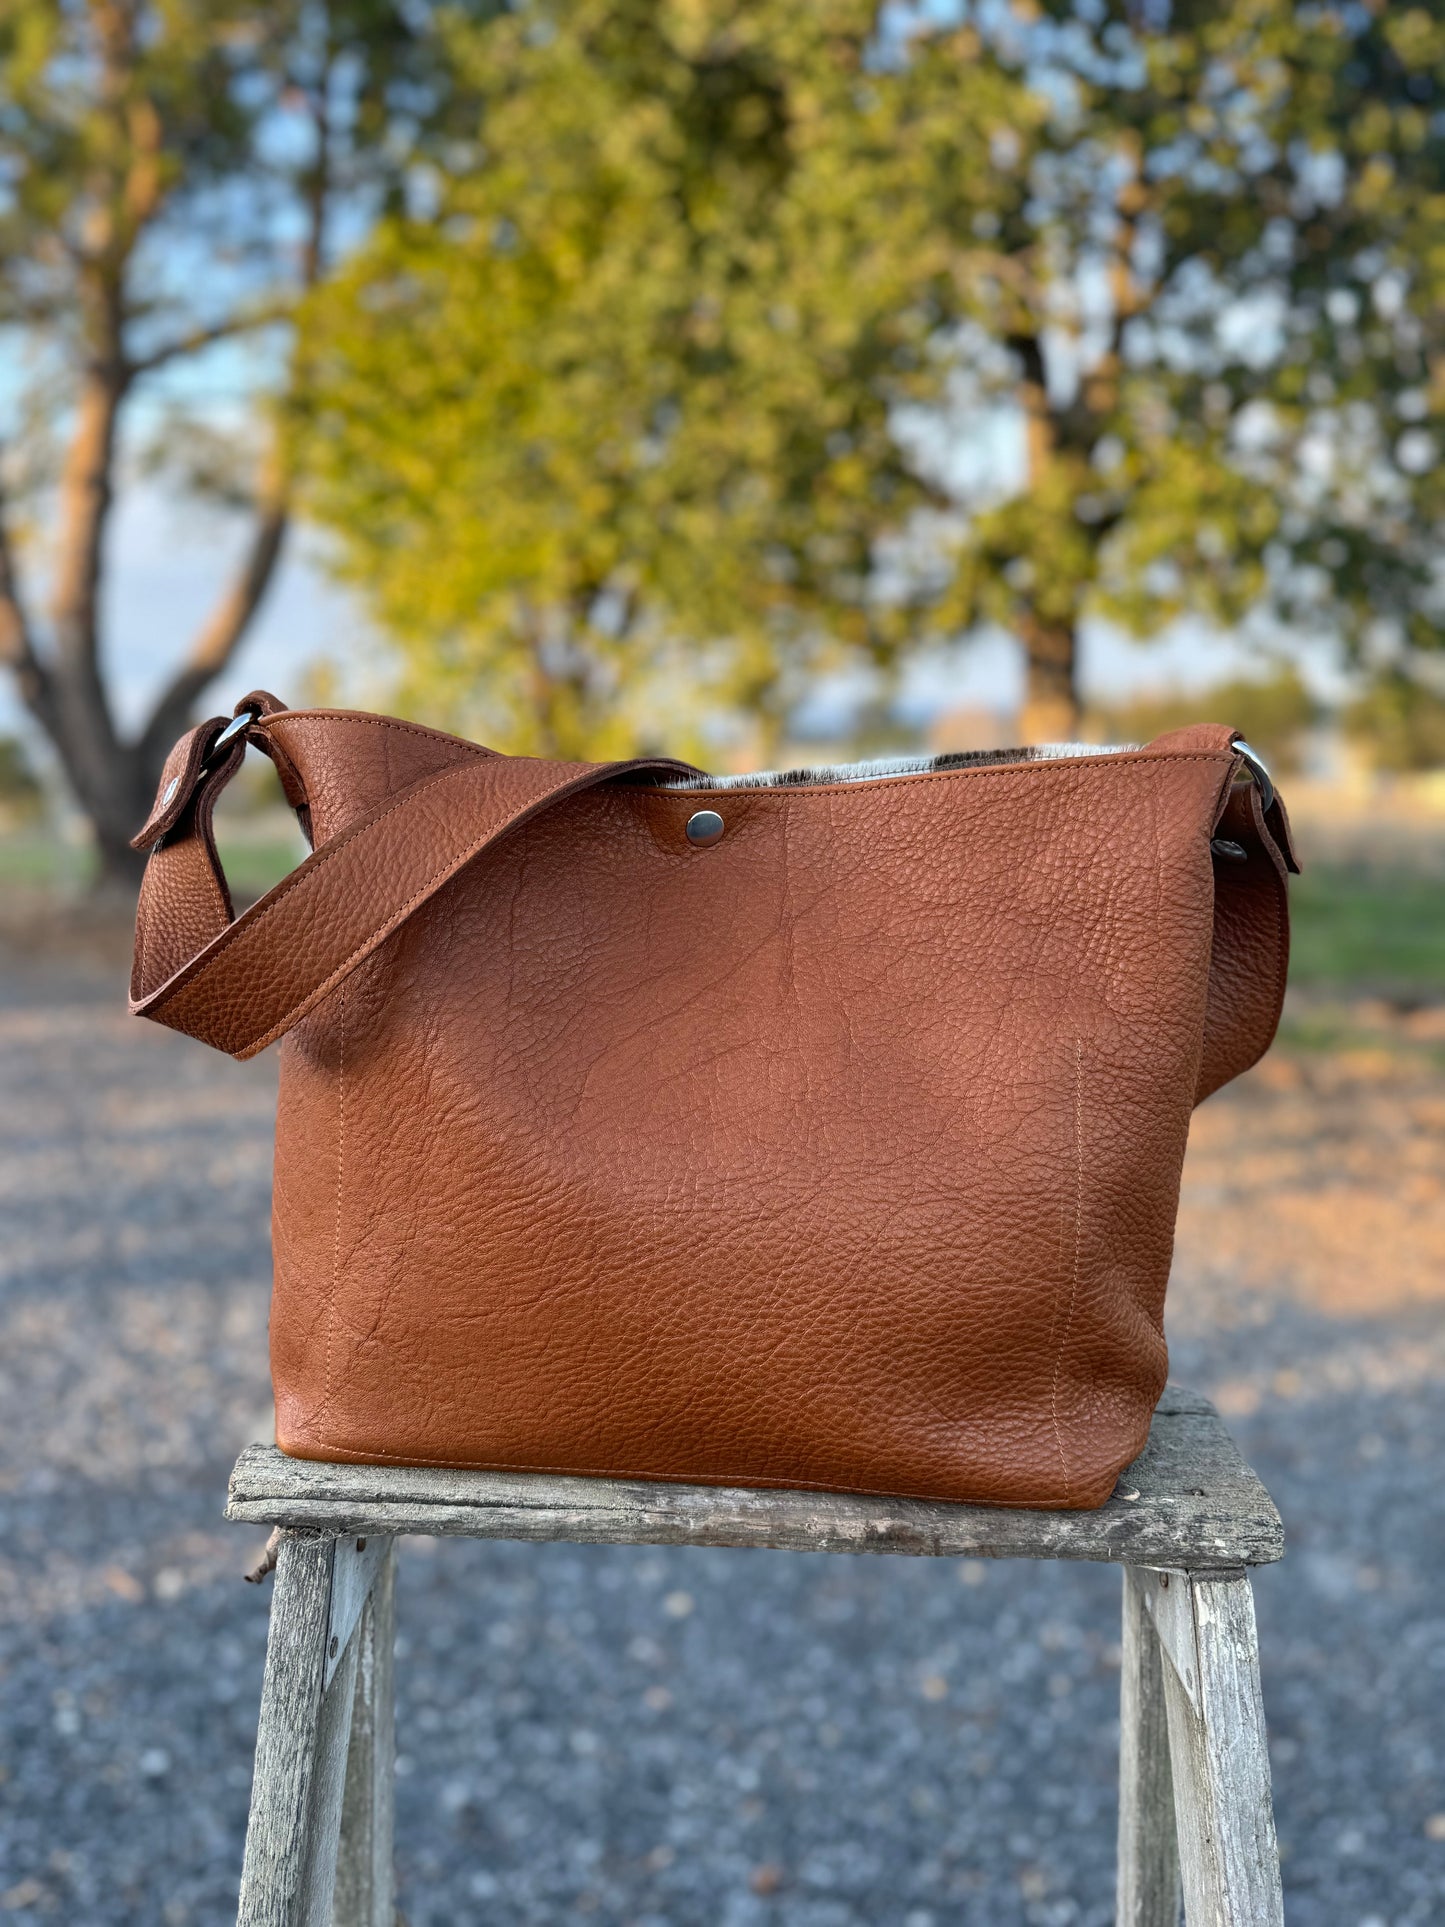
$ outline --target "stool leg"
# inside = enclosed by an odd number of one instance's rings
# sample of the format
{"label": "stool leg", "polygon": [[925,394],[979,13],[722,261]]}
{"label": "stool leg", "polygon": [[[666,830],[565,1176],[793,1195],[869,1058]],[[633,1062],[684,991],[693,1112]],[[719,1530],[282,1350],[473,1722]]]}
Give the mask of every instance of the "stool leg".
{"label": "stool leg", "polygon": [[1261,1688],[1256,1624],[1251,1584],[1244,1571],[1208,1574],[1173,1571],[1141,1574],[1144,1599],[1167,1660],[1164,1670],[1186,1927],[1283,1927],[1283,1906]]}
{"label": "stool leg", "polygon": [[327,1684],[327,1657],[336,1541],[293,1538],[282,1541],[276,1572],[237,1927],[331,1927],[341,1807],[360,1644],[351,1637]]}
{"label": "stool leg", "polygon": [[1179,1927],[1180,1877],[1162,1657],[1159,1639],[1144,1604],[1145,1576],[1127,1567],[1123,1569],[1120,1777],[1116,1927]]}
{"label": "stool leg", "polygon": [[393,1851],[394,1817],[394,1683],[393,1679],[395,1558],[393,1545],[377,1573],[356,1637],[358,1661],[342,1816],[340,1846],[332,1927],[395,1927]]}

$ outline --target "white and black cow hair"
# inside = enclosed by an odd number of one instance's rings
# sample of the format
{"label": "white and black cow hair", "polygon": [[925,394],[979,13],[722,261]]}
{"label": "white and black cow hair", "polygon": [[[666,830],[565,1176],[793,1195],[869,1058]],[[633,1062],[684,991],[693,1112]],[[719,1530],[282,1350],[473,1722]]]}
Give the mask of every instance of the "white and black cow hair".
{"label": "white and black cow hair", "polygon": [[810,765],[778,771],[749,772],[744,774],[662,778],[656,787],[672,791],[708,790],[713,791],[827,785],[884,779],[895,776],[955,769],[1123,753],[1136,745],[1105,745],[1078,743],[1058,743],[1006,749],[945,752],[933,755],[903,756],[835,765]]}

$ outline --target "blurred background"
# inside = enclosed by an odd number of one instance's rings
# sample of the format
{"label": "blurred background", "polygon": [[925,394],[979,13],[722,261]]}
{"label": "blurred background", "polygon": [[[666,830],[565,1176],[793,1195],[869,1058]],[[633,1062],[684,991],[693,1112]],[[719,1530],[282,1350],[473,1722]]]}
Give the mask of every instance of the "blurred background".
{"label": "blurred background", "polygon": [[[1396,1927],[1445,1919],[1445,1422],[1445,574],[1445,7],[1340,3],[765,0],[9,1],[0,7],[0,1029],[5,1237],[0,1256],[0,1918],[219,1923],[233,1910],[265,1630],[265,1600],[238,1583],[256,1548],[217,1522],[230,1460],[269,1424],[265,1339],[271,1066],[229,1064],[120,1013],[138,824],[180,729],[262,685],[290,700],[388,708],[528,754],[605,757],[662,749],[719,770],[1047,740],[1138,741],[1190,719],[1236,723],[1273,765],[1302,832],[1291,990],[1276,1051],[1195,1120],[1169,1313],[1176,1374],[1214,1395],[1283,1505],[1292,1551],[1258,1588],[1288,1906],[1301,1927]],[[403,1559],[401,1877],[413,1922],[1031,1924],[1111,1921],[1117,1582],[1102,1571],[416,1544]],[[243,900],[280,877],[302,849],[267,769],[246,769],[222,806],[221,847]]]}

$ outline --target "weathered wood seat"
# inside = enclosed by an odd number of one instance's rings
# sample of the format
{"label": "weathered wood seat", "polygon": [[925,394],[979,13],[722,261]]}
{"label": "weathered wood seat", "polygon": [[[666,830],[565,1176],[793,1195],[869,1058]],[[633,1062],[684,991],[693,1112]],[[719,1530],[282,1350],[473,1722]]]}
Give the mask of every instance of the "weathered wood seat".
{"label": "weathered wood seat", "polygon": [[1249,1567],[1281,1558],[1284,1538],[1278,1512],[1207,1400],[1171,1386],[1159,1404],[1148,1445],[1100,1511],[1053,1513],[785,1491],[733,1490],[553,1476],[321,1464],[288,1458],[272,1446],[247,1447],[232,1473],[228,1518],[282,1527],[239,1916],[246,1927],[392,1927],[392,1547],[401,1533],[541,1541],[764,1547],[823,1552],[1114,1561],[1124,1568],[1118,1919],[1120,1927],[1177,1927],[1182,1882],[1187,1927],[1279,1927],[1282,1911]]}

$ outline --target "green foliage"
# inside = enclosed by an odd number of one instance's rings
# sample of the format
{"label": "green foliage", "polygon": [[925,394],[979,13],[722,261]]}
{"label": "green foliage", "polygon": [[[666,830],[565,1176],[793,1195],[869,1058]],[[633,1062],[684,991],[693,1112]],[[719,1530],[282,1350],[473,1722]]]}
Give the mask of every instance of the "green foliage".
{"label": "green foliage", "polygon": [[1092,711],[1089,720],[1096,735],[1107,741],[1147,742],[1162,733],[1199,722],[1225,723],[1239,730],[1275,772],[1287,775],[1298,768],[1302,733],[1317,720],[1316,706],[1298,672],[1287,666],[1268,679],[1234,678],[1194,692],[1167,692]]}
{"label": "green foliage", "polygon": [[1261,243],[1245,258],[1250,287],[1279,303],[1283,315],[1278,353],[1257,385],[1269,412],[1255,420],[1259,436],[1245,463],[1264,486],[1278,489],[1284,509],[1272,582],[1280,614],[1303,625],[1333,629],[1350,646],[1385,638],[1418,650],[1440,646],[1444,611],[1436,562],[1443,497],[1438,447],[1445,393],[1440,374],[1445,343],[1445,252],[1439,243],[1445,211],[1445,154],[1436,129],[1445,81],[1445,26],[1434,9],[1344,5],[1256,10],[1242,3],[1237,16],[1248,27],[1254,89],[1271,149],[1250,178],[1260,197]]}
{"label": "green foliage", "polygon": [[1363,695],[1347,708],[1343,721],[1348,736],[1365,750],[1376,768],[1398,773],[1445,767],[1445,698],[1396,668],[1377,675]]}
{"label": "green foliage", "polygon": [[[1433,13],[1230,0],[1143,15],[1130,3],[965,10],[962,29],[905,33],[856,0],[821,11],[718,0],[525,0],[499,19],[451,23],[445,46],[473,122],[437,162],[425,206],[388,221],[310,316],[319,392],[301,438],[314,508],[403,651],[412,703],[515,745],[610,754],[657,738],[685,742],[687,719],[707,706],[760,711],[775,729],[809,676],[852,659],[884,666],[924,631],[994,620],[1021,636],[1032,663],[1030,693],[1071,709],[1079,623],[1102,615],[1147,638],[1185,610],[1232,625],[1268,605],[1354,645],[1383,622],[1416,647],[1433,646],[1438,468],[1432,457],[1445,271],[1442,143],[1425,137],[1445,40]],[[945,420],[963,374],[975,413],[952,414],[955,437],[1000,401],[1022,421],[1028,449],[1020,486],[955,505],[948,469],[899,427]]]}
{"label": "green foliage", "polygon": [[308,343],[318,394],[302,445],[313,511],[338,535],[345,569],[369,591],[408,663],[407,699],[425,713],[470,723],[507,747],[613,755],[656,738],[684,746],[701,707],[757,711],[777,727],[809,674],[853,656],[885,661],[915,627],[927,588],[880,596],[874,574],[880,544],[940,493],[923,482],[892,433],[895,409],[937,397],[948,375],[938,337],[967,307],[978,229],[1020,181],[989,154],[1043,110],[967,33],[920,39],[906,63],[878,58],[874,6],[858,0],[819,9],[710,0],[561,0],[451,33],[456,68],[481,106],[474,144],[439,177],[428,217],[386,222],[337,286],[314,304]]}

